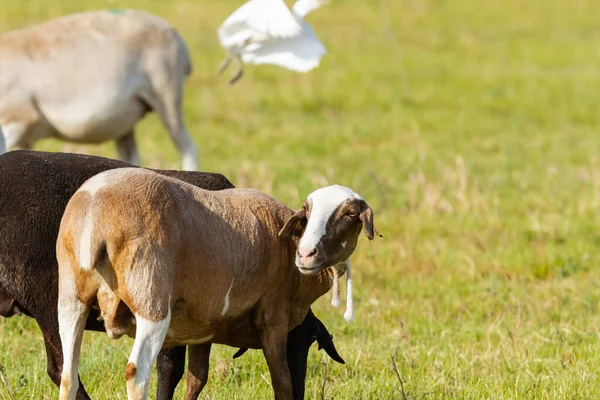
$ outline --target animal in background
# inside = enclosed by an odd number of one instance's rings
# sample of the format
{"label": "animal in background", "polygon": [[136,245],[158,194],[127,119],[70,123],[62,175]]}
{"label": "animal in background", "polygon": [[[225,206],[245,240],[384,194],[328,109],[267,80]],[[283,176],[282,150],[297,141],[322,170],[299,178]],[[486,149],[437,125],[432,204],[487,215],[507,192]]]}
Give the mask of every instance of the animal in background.
{"label": "animal in background", "polygon": [[187,170],[198,170],[197,151],[184,122],[182,105],[184,80],[192,71],[190,56],[182,38],[168,22],[147,12],[139,10],[108,10],[77,13],[53,19],[35,26],[0,34],[0,130],[4,137],[4,146],[0,146],[0,153],[16,148],[31,149],[37,140],[48,137],[54,137],[69,142],[95,144],[115,140],[120,159],[136,165],[140,163],[134,130],[137,123],[150,111],[156,112],[168,131],[182,159],[182,169]]}
{"label": "animal in background", "polygon": [[223,73],[234,59],[239,69],[230,81],[230,85],[236,82],[243,76],[243,63],[252,64],[274,64],[298,72],[305,73],[317,67],[326,50],[311,27],[304,19],[308,13],[329,2],[329,0],[299,0],[294,3],[290,11],[283,0],[250,0],[235,11],[222,23],[218,30],[218,37],[222,46],[228,51],[227,57],[220,68],[218,73]]}

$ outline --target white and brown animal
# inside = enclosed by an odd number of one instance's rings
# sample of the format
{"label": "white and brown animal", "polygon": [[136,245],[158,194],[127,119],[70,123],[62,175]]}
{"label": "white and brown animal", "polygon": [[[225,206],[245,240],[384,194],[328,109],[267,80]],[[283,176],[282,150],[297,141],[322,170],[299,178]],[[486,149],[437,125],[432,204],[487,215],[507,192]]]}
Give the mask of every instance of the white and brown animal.
{"label": "white and brown animal", "polygon": [[51,136],[70,142],[97,144],[115,139],[120,159],[133,164],[140,162],[134,136],[134,126],[148,111],[155,111],[163,122],[181,155],[183,170],[198,170],[197,151],[184,122],[182,107],[184,79],[192,72],[190,57],[183,39],[169,23],[145,11],[133,10],[114,10],[76,13],[51,20],[38,25],[5,33],[0,36],[0,131],[5,143],[0,145],[0,154],[13,148],[30,149],[37,140]]}
{"label": "white and brown animal", "polygon": [[[186,344],[217,343],[241,347],[262,348],[270,371],[276,399],[292,399],[292,385],[286,358],[287,333],[301,322],[313,302],[332,288],[334,268],[345,269],[345,263],[353,254],[361,228],[370,240],[374,237],[373,212],[362,198],[349,189],[338,185],[317,190],[308,197],[302,209],[295,212],[267,195],[251,189],[234,189],[212,192],[146,170],[134,169],[118,169],[102,173],[88,180],[70,199],[62,219],[57,242],[57,257],[59,265],[59,325],[64,357],[60,395],[60,399],[74,399],[78,384],[77,371],[82,335],[88,312],[96,303],[99,307],[108,333],[113,339],[125,334],[136,338],[126,369],[128,399],[146,399],[151,368],[161,347]],[[194,370],[196,355],[190,351],[190,370]],[[305,227],[306,231],[297,246],[297,239]]]}

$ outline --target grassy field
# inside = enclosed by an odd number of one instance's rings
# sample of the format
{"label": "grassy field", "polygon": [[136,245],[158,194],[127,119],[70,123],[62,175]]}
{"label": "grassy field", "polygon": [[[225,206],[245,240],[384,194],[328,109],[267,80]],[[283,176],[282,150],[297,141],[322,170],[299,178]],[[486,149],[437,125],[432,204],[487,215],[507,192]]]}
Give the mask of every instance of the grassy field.
{"label": "grassy field", "polygon": [[[394,353],[406,398],[509,399],[596,399],[600,380],[600,291],[598,210],[600,206],[600,46],[600,19],[596,0],[511,0],[488,2],[469,0],[336,0],[308,18],[329,51],[319,68],[304,76],[273,67],[248,67],[243,81],[231,88],[215,73],[224,54],[214,34],[218,25],[241,1],[182,1],[21,0],[1,2],[0,32],[33,24],[58,15],[86,9],[133,7],[147,9],[171,21],[185,37],[192,53],[195,69],[186,86],[186,118],[200,152],[202,169],[224,173],[238,186],[265,190],[292,207],[299,207],[306,193],[332,182],[351,186],[374,208],[376,225],[385,238],[371,242],[362,237],[354,257],[356,322],[345,323],[342,309],[332,308],[326,295],[312,307],[328,327],[347,365],[328,363],[324,399],[403,399],[400,383],[390,364]],[[0,319],[0,362],[5,380],[0,381],[0,400],[57,398],[58,392],[46,376],[43,343],[36,325],[27,318]],[[218,346],[213,353],[211,375],[201,399],[271,398],[270,378],[261,352],[253,351],[237,361],[230,359],[235,349]],[[132,343],[128,338],[113,342],[104,335],[86,333],[80,373],[94,399],[125,398],[124,368]],[[178,157],[164,129],[152,115],[139,124],[138,137],[145,166],[178,167]],[[325,354],[311,350],[307,383],[307,398],[321,398]],[[115,157],[113,145],[82,147],[49,140],[38,144],[37,149],[85,152]]]}

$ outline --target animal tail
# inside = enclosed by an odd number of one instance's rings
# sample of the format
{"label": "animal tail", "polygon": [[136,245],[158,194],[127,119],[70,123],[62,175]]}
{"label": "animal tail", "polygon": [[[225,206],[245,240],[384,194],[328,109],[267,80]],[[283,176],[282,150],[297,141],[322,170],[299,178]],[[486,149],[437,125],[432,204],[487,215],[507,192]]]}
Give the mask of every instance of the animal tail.
{"label": "animal tail", "polygon": [[85,216],[85,222],[83,230],[81,231],[79,243],[78,262],[82,270],[91,271],[103,259],[106,252],[106,243],[102,237],[98,235],[88,211],[88,215]]}

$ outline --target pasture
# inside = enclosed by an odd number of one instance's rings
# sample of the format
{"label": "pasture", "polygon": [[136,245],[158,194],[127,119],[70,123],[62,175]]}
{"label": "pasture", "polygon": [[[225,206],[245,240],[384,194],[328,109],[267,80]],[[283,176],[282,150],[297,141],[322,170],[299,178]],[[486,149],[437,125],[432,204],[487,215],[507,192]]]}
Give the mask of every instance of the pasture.
{"label": "pasture", "polygon": [[[221,172],[237,186],[261,189],[297,209],[306,194],[320,186],[336,183],[351,187],[365,198],[375,212],[375,223],[383,238],[370,242],[362,235],[353,258],[356,321],[348,323],[342,318],[344,307],[332,308],[329,293],[312,305],[315,313],[329,329],[346,366],[327,361],[324,352],[311,349],[307,379],[307,397],[333,399],[423,399],[427,398],[504,399],[595,399],[600,381],[600,291],[598,211],[600,207],[600,55],[597,4],[592,0],[568,0],[482,2],[471,0],[336,0],[306,18],[329,51],[318,68],[304,76],[272,66],[245,66],[245,76],[233,87],[227,86],[228,75],[219,77],[216,72],[225,53],[218,44],[215,29],[243,1],[223,0],[138,0],[118,1],[82,0],[4,1],[0,6],[0,33],[75,11],[120,7],[143,8],[164,18],[176,26],[189,45],[195,69],[186,84],[185,111],[189,129],[198,146],[201,170]],[[43,340],[33,319],[15,317],[0,320],[0,399],[54,399],[59,394],[46,374]],[[216,345],[211,355],[211,374],[201,399],[271,399],[270,377],[261,352],[253,351],[234,361],[235,349]],[[110,341],[105,334],[85,332],[80,372],[89,394],[96,399],[125,398],[124,370],[133,340]],[[151,114],[136,129],[143,166],[177,169],[180,159],[158,119]],[[47,139],[36,146],[37,150],[69,151],[116,157],[115,145],[78,146]],[[176,395],[182,399],[185,387],[182,381]],[[151,397],[155,394],[156,378],[153,374]],[[390,366],[394,354],[398,376]]]}

